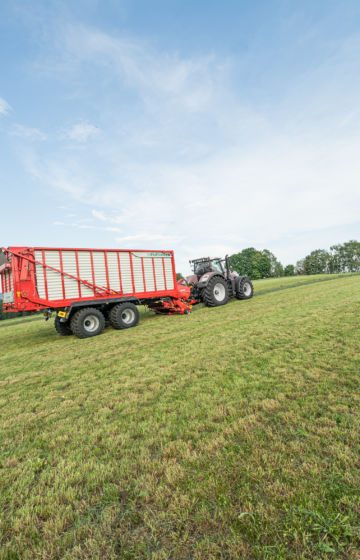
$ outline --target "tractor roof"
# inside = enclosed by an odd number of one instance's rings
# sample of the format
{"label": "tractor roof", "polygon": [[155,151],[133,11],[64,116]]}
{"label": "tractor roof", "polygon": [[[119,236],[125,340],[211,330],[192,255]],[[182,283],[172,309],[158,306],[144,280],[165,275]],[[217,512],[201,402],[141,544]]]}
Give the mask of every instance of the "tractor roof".
{"label": "tractor roof", "polygon": [[197,263],[213,261],[219,261],[222,259],[220,258],[216,258],[205,257],[201,258],[195,259],[188,261],[191,263]]}

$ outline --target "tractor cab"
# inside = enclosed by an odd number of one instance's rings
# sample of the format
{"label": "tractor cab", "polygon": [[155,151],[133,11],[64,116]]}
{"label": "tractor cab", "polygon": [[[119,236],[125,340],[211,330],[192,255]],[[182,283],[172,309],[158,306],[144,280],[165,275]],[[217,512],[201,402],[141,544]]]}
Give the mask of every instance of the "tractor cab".
{"label": "tractor cab", "polygon": [[225,272],[222,262],[221,258],[216,258],[210,259],[210,257],[206,257],[208,258],[203,258],[197,259],[190,261],[193,271],[194,275],[199,277],[207,273],[216,272],[224,276]]}

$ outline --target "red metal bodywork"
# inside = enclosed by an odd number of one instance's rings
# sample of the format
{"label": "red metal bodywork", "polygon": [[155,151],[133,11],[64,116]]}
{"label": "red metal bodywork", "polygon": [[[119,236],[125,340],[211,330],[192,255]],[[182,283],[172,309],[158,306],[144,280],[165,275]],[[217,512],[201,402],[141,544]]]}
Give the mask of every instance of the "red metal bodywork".
{"label": "red metal bodywork", "polygon": [[[142,277],[144,291],[135,291],[135,286],[132,253],[154,253],[154,251],[146,250],[90,249],[71,248],[73,249],[26,247],[10,247],[2,249],[9,261],[0,267],[1,287],[2,293],[13,291],[13,302],[3,304],[4,311],[35,311],[51,309],[65,309],[78,302],[101,303],[111,303],[112,299],[116,300],[123,297],[127,299],[133,298],[144,304],[150,304],[156,301],[165,303],[164,308],[168,308],[170,313],[174,312],[183,314],[189,311],[190,306],[184,302],[189,296],[189,288],[176,283],[176,276],[174,256],[173,251],[162,251],[167,257],[171,256],[171,261],[173,280],[173,288],[168,290],[165,271],[164,258],[162,258],[162,264],[165,289],[157,289],[154,259],[152,257],[152,265],[154,285],[155,289],[151,291],[146,290],[146,281],[143,258],[141,258]],[[130,260],[132,287],[132,292],[123,293],[120,259],[119,255],[122,251],[130,254]],[[99,285],[95,282],[94,255],[97,251],[104,253],[106,280],[106,286]],[[49,298],[47,276],[54,272],[60,274],[62,287],[62,298],[54,300]],[[108,258],[108,253],[117,253],[117,266],[120,290],[110,289]],[[90,253],[91,259],[92,281],[84,280],[79,273],[79,254],[83,251]],[[76,274],[71,274],[63,270],[62,252],[71,251],[75,253],[76,263]],[[67,277],[78,283],[78,297],[65,297],[65,285]],[[42,265],[43,271],[45,297],[40,297],[37,286],[36,271],[36,265]],[[58,251],[60,256],[60,268],[47,264],[45,258],[45,251]],[[43,254],[41,261],[35,259],[35,252]],[[92,296],[83,297],[82,290],[87,292],[91,290]],[[6,273],[11,270],[11,274]]]}
{"label": "red metal bodywork", "polygon": [[178,295],[176,298],[164,298],[150,302],[148,305],[155,313],[160,314],[187,314],[191,312],[193,302],[190,299],[191,287],[186,284],[183,280],[179,280],[176,285],[176,288]]}

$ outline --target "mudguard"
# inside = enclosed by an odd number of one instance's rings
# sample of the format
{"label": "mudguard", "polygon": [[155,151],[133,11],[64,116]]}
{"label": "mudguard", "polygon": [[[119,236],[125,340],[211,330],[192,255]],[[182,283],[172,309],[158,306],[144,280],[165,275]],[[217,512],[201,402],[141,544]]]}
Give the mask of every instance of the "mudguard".
{"label": "mudguard", "polygon": [[200,277],[199,281],[196,286],[200,289],[205,287],[208,283],[213,277],[217,276],[223,279],[225,278],[222,275],[215,271],[211,271],[213,272],[208,272],[204,274]]}

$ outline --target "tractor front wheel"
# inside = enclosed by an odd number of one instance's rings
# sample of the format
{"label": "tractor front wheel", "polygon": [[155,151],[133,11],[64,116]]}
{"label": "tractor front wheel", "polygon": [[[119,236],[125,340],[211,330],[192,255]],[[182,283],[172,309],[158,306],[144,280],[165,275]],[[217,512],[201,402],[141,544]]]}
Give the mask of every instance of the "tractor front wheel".
{"label": "tractor front wheel", "polygon": [[240,300],[243,300],[252,298],[254,290],[253,289],[253,285],[250,279],[249,278],[244,276],[245,277],[240,277],[237,279],[236,290],[236,298]]}
{"label": "tractor front wheel", "polygon": [[209,307],[214,307],[226,304],[229,300],[228,287],[226,282],[223,278],[219,277],[214,277],[209,280],[207,286],[203,290],[202,296],[204,304]]}

